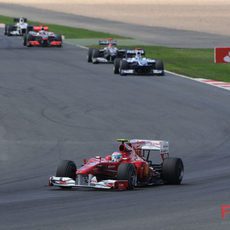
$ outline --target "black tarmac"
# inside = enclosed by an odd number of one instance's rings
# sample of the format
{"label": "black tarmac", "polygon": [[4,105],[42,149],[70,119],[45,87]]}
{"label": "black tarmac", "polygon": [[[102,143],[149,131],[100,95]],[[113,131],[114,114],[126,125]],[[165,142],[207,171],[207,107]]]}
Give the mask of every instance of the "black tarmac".
{"label": "black tarmac", "polygon": [[[23,47],[21,38],[0,36],[0,203],[0,230],[7,230],[44,230],[48,229],[109,230],[128,229],[137,230],[141,229],[178,230],[221,230],[229,229],[230,216],[226,215],[225,221],[221,219],[220,208],[221,204],[230,204],[229,194],[230,188],[230,108],[229,104],[230,92],[193,81],[168,74],[163,77],[155,77],[133,76],[123,77],[112,74],[112,65],[94,65],[86,62],[86,50],[69,45],[59,48],[31,48]],[[117,150],[116,138],[133,138],[164,139],[170,141],[170,151],[172,156],[182,157],[185,167],[185,176],[181,186],[156,186],[121,192],[77,190],[65,191],[47,187],[49,176],[55,175],[56,167],[60,159],[73,159],[80,167],[84,158],[97,155],[105,155]]]}

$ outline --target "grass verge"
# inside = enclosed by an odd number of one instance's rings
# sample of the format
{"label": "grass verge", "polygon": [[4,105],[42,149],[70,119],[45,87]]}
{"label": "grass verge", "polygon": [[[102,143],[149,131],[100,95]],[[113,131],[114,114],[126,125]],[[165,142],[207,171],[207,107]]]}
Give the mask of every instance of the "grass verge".
{"label": "grass verge", "polygon": [[230,82],[230,64],[214,64],[214,49],[186,49],[161,47],[151,46],[147,46],[143,47],[146,51],[147,56],[154,58],[162,59],[164,61],[166,69],[173,72],[196,78],[205,78],[210,79],[227,82]]}
{"label": "grass verge", "polygon": [[[230,64],[215,64],[213,59],[214,59],[214,49],[191,49],[173,48],[154,46],[140,46],[145,49],[147,57],[162,59],[165,64],[165,68],[170,71],[192,77],[197,78],[204,78],[222,81],[230,82]],[[63,34],[67,39],[97,38],[101,38],[112,37],[117,39],[121,39],[125,37],[122,37],[117,35],[106,33],[88,30],[80,28],[76,28],[59,25],[51,24],[47,24],[52,32]],[[0,23],[11,24],[12,22],[12,18],[3,16],[0,16]],[[36,22],[29,22],[36,25],[42,23]],[[127,47],[130,48],[135,48],[133,47]]]}

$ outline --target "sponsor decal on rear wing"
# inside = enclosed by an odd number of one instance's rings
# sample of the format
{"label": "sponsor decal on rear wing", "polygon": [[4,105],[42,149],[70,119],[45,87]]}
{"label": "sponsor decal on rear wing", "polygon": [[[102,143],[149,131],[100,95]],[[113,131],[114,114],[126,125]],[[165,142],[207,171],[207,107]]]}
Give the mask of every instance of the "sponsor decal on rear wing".
{"label": "sponsor decal on rear wing", "polygon": [[142,54],[143,56],[145,53],[146,52],[142,49],[135,49],[131,50],[127,50],[126,53],[129,54],[134,54],[134,55],[138,52]]}
{"label": "sponsor decal on rear wing", "polygon": [[169,143],[168,141],[160,140],[148,140],[136,139],[132,139],[134,140],[130,140],[130,142],[132,145],[136,145],[136,144],[140,145],[142,150],[147,150],[160,151],[160,153],[169,153]]}
{"label": "sponsor decal on rear wing", "polygon": [[33,30],[37,32],[43,29],[43,30],[48,31],[48,26],[33,26]]}

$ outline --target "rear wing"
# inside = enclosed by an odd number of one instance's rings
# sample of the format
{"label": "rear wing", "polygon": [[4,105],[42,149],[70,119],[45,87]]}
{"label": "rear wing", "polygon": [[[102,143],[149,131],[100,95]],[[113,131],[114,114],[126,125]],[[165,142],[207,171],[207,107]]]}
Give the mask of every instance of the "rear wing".
{"label": "rear wing", "polygon": [[142,150],[146,150],[159,151],[161,153],[169,153],[169,143],[168,141],[160,140],[147,140],[137,139],[134,139],[130,140],[130,142],[132,145],[132,146],[140,148]]}
{"label": "rear wing", "polygon": [[126,50],[126,53],[127,57],[131,57],[135,55],[136,55],[137,51],[138,52],[142,55],[145,55],[145,53],[144,49],[133,49],[131,50]]}
{"label": "rear wing", "polygon": [[117,45],[117,41],[116,41],[112,39],[106,39],[102,40],[99,40],[99,45],[107,45],[112,44],[113,45]]}
{"label": "rear wing", "polygon": [[41,30],[42,30],[42,28],[46,31],[48,31],[49,27],[48,29],[48,26],[44,26],[40,25],[41,26],[33,26],[33,31],[37,32]]}
{"label": "rear wing", "polygon": [[22,18],[24,17],[20,18],[14,18],[13,21],[17,23],[21,21],[21,22],[25,22],[26,23],[27,22],[27,18]]}

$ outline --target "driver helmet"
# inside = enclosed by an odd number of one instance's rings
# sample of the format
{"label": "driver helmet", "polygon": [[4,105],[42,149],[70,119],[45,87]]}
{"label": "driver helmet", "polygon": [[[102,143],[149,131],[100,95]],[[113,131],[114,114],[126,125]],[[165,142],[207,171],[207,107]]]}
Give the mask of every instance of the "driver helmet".
{"label": "driver helmet", "polygon": [[122,158],[122,154],[118,152],[114,152],[112,155],[112,160],[113,162],[117,162],[121,160]]}

